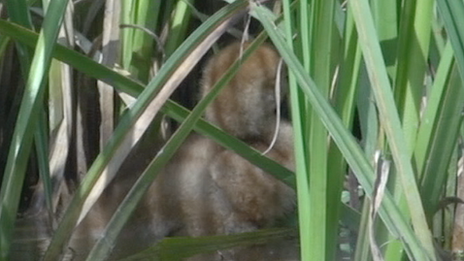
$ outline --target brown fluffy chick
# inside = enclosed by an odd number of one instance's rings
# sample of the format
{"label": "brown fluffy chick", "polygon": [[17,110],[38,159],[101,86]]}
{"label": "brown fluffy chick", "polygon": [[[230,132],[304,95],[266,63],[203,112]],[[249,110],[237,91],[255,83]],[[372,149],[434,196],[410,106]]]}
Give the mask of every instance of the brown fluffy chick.
{"label": "brown fluffy chick", "polygon": [[[157,177],[138,206],[123,233],[132,235],[133,239],[148,242],[157,241],[167,236],[177,236],[181,235],[198,236],[246,232],[273,225],[276,220],[293,211],[295,204],[295,194],[294,190],[233,152],[225,149],[211,140],[198,134],[191,134]],[[206,119],[217,125],[227,132],[245,141],[259,151],[265,151],[269,146],[273,136],[277,117],[275,113],[276,105],[274,88],[279,56],[271,46],[265,44],[260,47],[243,63],[235,76],[206,111]],[[202,96],[204,96],[221,76],[240,55],[240,43],[232,43],[210,59],[205,68],[202,83]],[[266,155],[290,169],[294,169],[292,125],[283,119],[280,124],[276,143]],[[119,182],[113,186],[101,201],[100,210],[108,209],[117,202],[131,186],[131,182]],[[233,260],[238,253],[229,251],[230,258],[218,257],[218,260]],[[124,247],[126,243],[119,243],[115,249]],[[89,220],[92,226],[96,224],[96,219]],[[106,223],[109,215],[100,221]]]}
{"label": "brown fluffy chick", "polygon": [[[278,65],[280,57],[272,47],[264,43],[245,61],[241,65],[239,71],[218,96],[216,101],[206,110],[205,117],[207,120],[219,126],[232,135],[242,139],[252,139],[257,137],[261,138],[264,134],[274,130],[276,116],[275,85]],[[246,43],[235,42],[222,50],[210,60],[205,67],[201,91],[204,96],[222,76],[225,72],[239,57],[242,51],[250,44]]]}

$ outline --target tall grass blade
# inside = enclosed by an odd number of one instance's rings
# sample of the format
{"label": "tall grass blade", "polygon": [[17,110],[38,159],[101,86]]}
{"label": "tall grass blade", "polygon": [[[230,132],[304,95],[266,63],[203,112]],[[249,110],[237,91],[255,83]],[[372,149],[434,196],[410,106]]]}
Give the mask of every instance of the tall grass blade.
{"label": "tall grass blade", "polygon": [[35,195],[36,202],[31,203],[33,204],[31,208],[33,212],[32,213],[41,211],[45,205],[49,215],[53,218],[52,203],[52,183],[50,177],[50,171],[48,157],[49,146],[48,141],[48,135],[46,123],[46,117],[45,112],[41,111],[38,116],[37,127],[34,137],[36,150],[40,181],[38,188],[35,192],[40,194]]}
{"label": "tall grass blade", "polygon": [[[31,16],[29,10],[29,5],[26,0],[9,0],[5,1],[7,10],[8,11],[8,15],[12,22],[27,28],[29,29],[33,29],[32,21]],[[25,46],[24,44],[20,43],[16,43],[16,46],[21,63],[22,73],[25,79],[29,73],[29,69],[31,64],[32,58],[32,51]]]}
{"label": "tall grass blade", "polygon": [[[119,54],[120,19],[121,5],[119,0],[106,0],[104,11],[102,39],[102,63],[110,68],[114,68],[120,59]],[[110,138],[112,134],[115,124],[115,109],[116,111],[114,89],[109,85],[100,81],[98,83],[100,112],[101,116],[100,131],[100,150],[104,147]]]}
{"label": "tall grass blade", "polygon": [[[431,89],[431,92],[428,96],[427,103],[424,113],[423,111],[422,121],[418,133],[417,143],[415,149],[414,157],[416,162],[418,173],[422,174],[426,164],[426,161],[430,146],[430,140],[432,139],[436,125],[439,120],[439,111],[440,105],[446,90],[448,87],[449,79],[454,63],[454,53],[450,42],[448,42],[442,54],[433,85]],[[422,179],[426,177],[420,175]]]}
{"label": "tall grass blade", "polygon": [[56,0],[51,2],[43,24],[43,28],[40,33],[38,42],[35,51],[26,85],[25,94],[22,101],[13,136],[11,143],[0,194],[0,247],[2,250],[0,254],[0,260],[6,260],[9,252],[14,224],[18,207],[21,190],[25,174],[25,169],[31,147],[33,135],[38,118],[37,112],[40,111],[42,98],[44,91],[42,82],[46,74],[51,61],[52,53],[66,8],[68,1],[58,1]]}
{"label": "tall grass blade", "polygon": [[[310,260],[312,254],[309,247],[304,247],[310,244],[310,222],[309,222],[311,214],[310,207],[309,180],[308,168],[306,148],[304,133],[306,133],[303,126],[305,126],[303,116],[305,109],[305,105],[303,102],[304,95],[298,87],[294,74],[289,70],[289,83],[293,129],[294,129],[295,158],[297,187],[298,209],[300,244],[302,246],[300,249],[302,260]],[[294,33],[293,28],[294,21],[293,20],[291,4],[289,0],[283,2],[284,21],[285,35],[287,39],[288,48],[293,51],[295,50],[293,38]],[[306,31],[302,34],[308,33],[310,31]],[[310,39],[307,37],[303,37],[303,39]],[[306,14],[303,11],[301,15]]]}
{"label": "tall grass blade", "polygon": [[[251,10],[255,12],[288,66],[297,79],[301,89],[305,92],[306,96],[343,154],[348,163],[353,170],[367,194],[371,195],[373,191],[373,184],[374,180],[372,168],[352,135],[348,132],[330,104],[323,97],[318,90],[314,83],[305,72],[298,60],[288,47],[280,31],[276,29],[272,14],[269,13],[267,9],[258,4],[254,3],[251,6]],[[435,260],[433,255],[424,251],[422,244],[409,225],[409,223],[399,211],[392,199],[391,194],[386,192],[380,210],[380,215],[392,233],[402,240],[404,248],[411,256],[417,260]]]}
{"label": "tall grass blade", "polygon": [[405,3],[402,9],[399,39],[398,64],[394,88],[400,117],[403,123],[403,128],[408,152],[412,155],[413,149],[415,144],[419,122],[420,103],[421,101],[424,79],[427,63],[429,48],[434,1],[430,0],[425,0],[421,1],[409,1]]}
{"label": "tall grass blade", "polygon": [[[367,159],[373,162],[375,153],[379,146],[378,142],[379,136],[379,121],[376,107],[372,100],[373,100],[372,93],[368,77],[367,76],[366,68],[363,66],[360,75],[358,96],[357,103],[359,115],[360,129],[363,138],[362,145]],[[370,198],[363,202],[361,220],[358,230],[357,229],[358,235],[355,252],[354,260],[365,261],[370,260],[370,246],[368,225],[369,225],[369,213],[371,202]]]}
{"label": "tall grass blade", "polygon": [[[154,51],[162,49],[159,41],[154,41],[153,37],[140,29],[132,28],[124,28],[121,32],[121,63],[125,69],[129,71],[134,79],[138,79],[144,83],[148,82],[150,74],[150,69],[152,65],[152,59]],[[122,5],[122,23],[127,24],[140,26],[152,32],[156,32],[156,28],[163,26],[159,24],[159,17],[161,12],[167,12],[168,10],[161,8],[162,1],[138,0],[125,0]],[[153,43],[156,42],[156,48],[153,48]],[[162,56],[165,54],[161,54],[158,56]]]}
{"label": "tall grass blade", "polygon": [[166,42],[165,48],[166,56],[169,57],[178,47],[183,41],[186,37],[186,34],[191,16],[189,5],[191,5],[192,0],[184,0],[180,1],[177,1],[174,10],[173,8],[173,13],[172,18],[170,22],[170,29],[171,33],[170,33]]}
{"label": "tall grass blade", "polygon": [[419,130],[418,140],[416,150],[416,161],[421,174],[423,198],[427,213],[430,219],[434,216],[442,197],[447,179],[447,175],[450,162],[456,146],[462,119],[461,115],[464,104],[464,88],[462,88],[462,81],[457,71],[454,61],[453,52],[450,44],[448,43],[445,48],[428,101],[427,106],[423,114],[423,120]]}
{"label": "tall grass blade", "polygon": [[457,63],[461,76],[462,78],[464,75],[464,1],[444,0],[437,0],[437,5],[444,23],[446,29],[454,51]]}
{"label": "tall grass blade", "polygon": [[[62,190],[65,185],[65,167],[68,159],[73,125],[73,72],[70,66],[53,59],[50,69],[49,78],[48,101],[48,115],[49,141],[50,147],[48,153],[49,176],[43,175],[42,180],[46,199],[48,208],[50,213],[56,213],[57,208]],[[72,4],[69,4],[66,12],[64,21],[59,34],[58,42],[66,46],[74,47],[74,33]],[[52,183],[51,179],[53,179],[53,185],[51,195],[47,188]]]}
{"label": "tall grass blade", "polygon": [[410,159],[410,152],[407,147],[400,120],[396,108],[381,52],[378,40],[375,31],[369,5],[367,1],[363,0],[355,0],[350,2],[358,31],[361,46],[371,82],[373,87],[373,91],[382,121],[382,126],[385,131],[399,175],[405,195],[415,232],[424,247],[422,250],[426,254],[426,258],[420,260],[435,260],[435,257],[431,233],[427,223],[420,195]]}
{"label": "tall grass blade", "polygon": [[[398,30],[396,37],[392,39],[397,46],[391,46],[388,53],[386,47],[382,45],[383,58],[390,61],[386,61],[388,76],[395,76],[395,78],[390,77],[393,86],[396,105],[400,119],[403,123],[402,127],[406,144],[407,153],[411,156],[415,145],[420,113],[420,107],[423,89],[424,77],[426,73],[433,11],[433,1],[428,0],[426,1],[409,1],[401,5],[401,9],[396,9],[397,2],[393,1],[381,1],[383,6],[390,5],[390,10],[386,9],[379,10],[381,12],[388,13],[392,16],[400,15],[389,26],[398,26],[390,29],[393,36],[394,30]],[[388,245],[385,256],[386,259],[397,259],[402,258],[401,245],[395,239],[386,237],[382,228],[378,234],[380,238],[386,241],[393,242]],[[401,192],[401,173],[399,177],[395,172],[391,174],[390,183],[391,190],[395,190],[395,195],[399,200],[399,204],[405,213],[407,213],[407,206],[405,199]],[[393,56],[397,61],[396,72],[393,72],[390,65]],[[389,150],[385,146],[383,150]],[[384,15],[377,18],[382,19]],[[383,40],[379,37],[379,41]]]}
{"label": "tall grass blade", "polygon": [[[311,214],[309,218],[309,234],[310,242],[306,246],[314,259],[319,260],[333,259],[332,255],[335,254],[337,227],[338,229],[338,213],[340,201],[340,197],[336,195],[329,195],[333,190],[328,189],[330,179],[338,180],[338,177],[330,176],[334,173],[328,173],[328,150],[327,131],[314,110],[308,106],[308,112],[310,119],[309,126],[306,126],[308,142],[308,148],[312,151],[317,151],[321,153],[306,153],[309,158],[309,178],[310,208]],[[332,52],[332,37],[334,26],[334,9],[335,1],[331,0],[325,1],[312,1],[310,7],[311,11],[309,17],[302,17],[300,27],[300,31],[309,31],[309,40],[302,40],[303,58],[304,56],[303,64],[307,64],[310,66],[305,69],[309,72],[323,96],[328,97],[329,91],[331,84],[332,68],[331,64]],[[309,5],[307,1],[302,1],[307,9]],[[335,181],[333,186],[338,187],[339,182]],[[310,55],[304,55],[306,49]],[[331,211],[326,206],[332,206]],[[300,10],[305,10],[303,5]],[[330,213],[335,216],[329,216]],[[337,188],[334,192],[338,192]],[[335,202],[332,200],[336,198]]]}
{"label": "tall grass blade", "polygon": [[[345,17],[343,30],[341,30],[342,38],[340,54],[336,59],[340,60],[333,77],[337,77],[334,86],[332,101],[337,112],[347,129],[352,129],[355,109],[356,105],[356,96],[358,91],[361,60],[361,52],[357,40],[357,34],[354,26],[354,22],[351,14],[347,13]],[[342,154],[337,146],[332,141],[329,146],[328,157],[328,189],[327,187],[328,202],[327,207],[330,226],[328,226],[329,248],[333,254],[328,257],[329,261],[335,259],[336,248],[338,244],[340,228],[339,227],[341,201],[340,200],[344,182],[346,179],[347,164]],[[334,44],[339,41],[333,40]]]}
{"label": "tall grass blade", "polygon": [[372,6],[376,28],[377,30],[378,36],[384,56],[388,74],[390,78],[393,82],[396,78],[398,58],[397,51],[398,53],[398,33],[399,23],[398,14],[400,9],[398,1],[390,1],[376,0],[372,2]]}

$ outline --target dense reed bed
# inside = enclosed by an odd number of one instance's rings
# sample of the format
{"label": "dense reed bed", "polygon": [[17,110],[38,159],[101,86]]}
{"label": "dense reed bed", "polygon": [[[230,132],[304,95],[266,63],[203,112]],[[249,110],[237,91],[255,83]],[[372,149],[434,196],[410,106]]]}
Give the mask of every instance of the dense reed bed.
{"label": "dense reed bed", "polygon": [[[43,260],[56,260],[72,235],[74,226],[87,212],[116,174],[121,165],[137,147],[155,144],[163,149],[163,154],[148,154],[149,163],[105,230],[104,236],[94,246],[86,260],[102,260],[107,258],[123,226],[152,181],[192,130],[205,135],[241,155],[298,191],[298,211],[285,222],[287,229],[264,231],[242,235],[169,239],[132,258],[148,257],[164,260],[177,260],[194,254],[292,236],[298,230],[302,260],[419,260],[463,260],[464,236],[462,157],[462,112],[464,104],[464,2],[460,0],[370,0],[195,1],[105,0],[83,1],[47,0],[40,1],[6,0],[0,3],[0,178],[0,260],[7,260],[14,240],[14,225],[19,214],[46,213],[53,234]],[[232,39],[241,39],[249,35],[254,39],[255,46],[264,41],[272,42],[284,60],[288,71],[289,106],[295,137],[296,172],[292,172],[201,119],[202,112],[214,96],[207,97],[192,107],[204,57]],[[217,86],[218,91],[237,70],[237,64]]]}

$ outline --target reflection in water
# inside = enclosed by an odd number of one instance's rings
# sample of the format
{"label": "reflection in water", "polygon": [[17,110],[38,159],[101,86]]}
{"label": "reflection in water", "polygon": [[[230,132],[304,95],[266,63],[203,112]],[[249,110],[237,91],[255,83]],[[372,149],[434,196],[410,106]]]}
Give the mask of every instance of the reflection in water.
{"label": "reflection in water", "polygon": [[202,261],[206,260],[211,261],[223,261],[228,260],[249,261],[261,260],[286,261],[294,261],[299,260],[298,253],[297,242],[294,240],[284,240],[276,242],[270,244],[247,247],[236,248],[229,250],[216,251],[215,253],[209,254],[201,254],[184,260],[188,261]]}
{"label": "reflection in water", "polygon": [[[249,247],[237,247],[226,250],[215,251],[209,254],[203,254],[184,259],[187,261],[230,261],[234,260],[241,261],[255,261],[264,260],[269,261],[273,260],[278,261],[295,261],[299,260],[299,252],[297,240],[294,238],[287,238],[266,244]],[[49,243],[51,234],[45,218],[42,216],[36,217],[22,218],[18,219],[15,231],[15,239],[12,246],[10,261],[30,261],[39,260]],[[136,254],[149,246],[153,239],[148,236],[136,236],[142,231],[144,231],[142,223],[138,223],[136,227],[132,227],[124,230],[109,260],[118,260]],[[88,233],[87,236],[78,235],[73,237],[63,259],[67,261],[76,261],[85,260],[89,252],[95,241],[96,236],[101,232],[96,230],[92,233]],[[140,255],[135,259],[130,260],[161,260],[149,254],[144,256]],[[185,249],[177,249],[181,253]]]}

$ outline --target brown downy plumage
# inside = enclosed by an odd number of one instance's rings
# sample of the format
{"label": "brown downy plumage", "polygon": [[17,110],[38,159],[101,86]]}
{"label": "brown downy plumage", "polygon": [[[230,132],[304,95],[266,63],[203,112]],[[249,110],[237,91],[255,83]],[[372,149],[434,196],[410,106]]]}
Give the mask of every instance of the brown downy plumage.
{"label": "brown downy plumage", "polygon": [[[137,230],[154,235],[155,241],[170,235],[181,235],[198,236],[218,234],[229,234],[250,231],[270,226],[278,219],[291,212],[295,204],[295,192],[289,187],[236,154],[221,147],[211,140],[197,134],[192,134],[180,148],[154,182],[134,214],[133,221],[141,216],[150,225]],[[271,46],[263,44],[243,63],[235,76],[208,108],[205,114],[205,118],[225,131],[243,140],[260,151],[265,151],[271,143],[275,130],[276,120],[275,81],[280,57]],[[241,54],[241,45],[237,42],[226,47],[210,59],[205,68],[202,83],[202,97],[206,94],[214,84]],[[272,148],[266,155],[292,170],[294,166],[292,127],[289,122],[281,119],[277,139]],[[107,199],[113,197],[109,191]],[[137,229],[130,229],[134,234]]]}
{"label": "brown downy plumage", "polygon": [[[180,229],[177,234],[195,236],[217,234],[228,234],[248,231],[272,225],[274,221],[293,210],[296,195],[292,189],[236,154],[220,147],[209,139],[193,134],[153,184],[150,192],[153,196],[150,203],[151,208],[160,208],[161,216],[171,221],[176,220],[172,225]],[[265,44],[260,47],[243,63],[235,76],[206,110],[205,118],[229,133],[247,142],[261,152],[266,150],[271,143],[276,123],[275,81],[280,57],[272,47]],[[239,56],[242,46],[237,42],[228,46],[211,58],[205,67],[202,84],[202,96],[204,96]],[[292,128],[288,122],[280,121],[278,141],[266,155],[290,169],[294,168]],[[166,229],[157,225],[165,222],[154,222],[156,232]],[[154,220],[160,218],[155,210]]]}
{"label": "brown downy plumage", "polygon": [[[263,134],[267,135],[274,130],[276,117],[275,113],[276,107],[275,96],[275,84],[277,69],[280,58],[278,54],[269,46],[264,44],[253,53],[250,58],[242,63],[240,69],[235,76],[222,91],[214,102],[207,108],[205,118],[232,135],[242,139],[246,139],[263,138]],[[228,46],[209,60],[204,70],[202,85],[202,95],[204,96],[222,76],[228,68],[232,65],[242,52],[249,44],[245,43],[243,47],[239,41]],[[265,142],[268,137],[264,137]]]}

